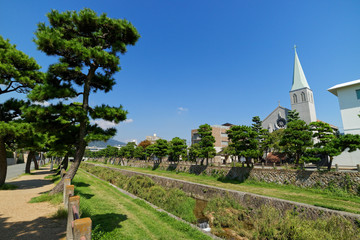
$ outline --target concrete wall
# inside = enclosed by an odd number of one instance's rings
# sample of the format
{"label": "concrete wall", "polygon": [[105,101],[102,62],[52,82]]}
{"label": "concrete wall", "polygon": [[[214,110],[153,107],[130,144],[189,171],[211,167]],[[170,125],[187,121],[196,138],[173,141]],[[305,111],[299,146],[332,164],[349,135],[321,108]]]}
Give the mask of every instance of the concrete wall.
{"label": "concrete wall", "polygon": [[[234,199],[242,205],[249,208],[258,208],[265,204],[268,206],[272,206],[282,211],[293,210],[291,211],[296,211],[310,219],[314,219],[325,216],[340,215],[352,221],[360,220],[360,215],[344,212],[337,211],[305,204],[258,195],[254,194],[231,190],[214,187],[201,184],[193,183],[175,179],[148,174],[140,173],[132,171],[114,168],[101,165],[97,165],[99,166],[111,169],[129,177],[137,175],[146,176],[150,178],[156,183],[168,189],[171,188],[179,188],[189,195],[198,199],[207,200],[217,197],[229,197]],[[195,166],[196,170],[204,166]]]}

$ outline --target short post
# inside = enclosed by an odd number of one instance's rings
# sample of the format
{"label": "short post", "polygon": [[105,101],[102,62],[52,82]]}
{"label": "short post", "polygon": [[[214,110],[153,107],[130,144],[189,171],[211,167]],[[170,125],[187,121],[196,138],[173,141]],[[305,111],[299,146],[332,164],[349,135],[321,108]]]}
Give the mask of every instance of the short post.
{"label": "short post", "polygon": [[220,161],[218,164],[219,168],[221,165]]}
{"label": "short post", "polygon": [[69,197],[74,196],[74,185],[68,185],[65,187],[64,194],[64,205],[65,209],[68,209],[68,205]]}
{"label": "short post", "polygon": [[80,197],[78,196],[74,196],[69,198],[68,207],[68,217],[67,224],[66,239],[68,240],[72,240],[74,239],[73,234],[72,227],[72,223],[74,219],[73,212],[73,207],[74,205],[76,209],[80,209],[79,208]]}
{"label": "short post", "polygon": [[360,164],[357,164],[357,171],[360,172]]}
{"label": "short post", "polygon": [[339,171],[339,169],[338,164],[335,164],[335,171]]}
{"label": "short post", "polygon": [[74,221],[73,235],[73,239],[79,239],[84,238],[82,239],[90,240],[91,238],[91,234],[92,222],[90,218],[81,218],[83,219],[78,219]]}
{"label": "short post", "polygon": [[276,167],[276,163],[274,161],[273,166],[274,170]]}
{"label": "short post", "polygon": [[66,195],[66,187],[70,185],[71,183],[71,179],[69,178],[65,178],[64,181],[63,196],[63,202],[65,205],[65,199],[69,197]]}
{"label": "short post", "polygon": [[285,169],[288,169],[288,163],[285,163]]}
{"label": "short post", "polygon": [[262,169],[264,169],[264,162],[261,163]]}

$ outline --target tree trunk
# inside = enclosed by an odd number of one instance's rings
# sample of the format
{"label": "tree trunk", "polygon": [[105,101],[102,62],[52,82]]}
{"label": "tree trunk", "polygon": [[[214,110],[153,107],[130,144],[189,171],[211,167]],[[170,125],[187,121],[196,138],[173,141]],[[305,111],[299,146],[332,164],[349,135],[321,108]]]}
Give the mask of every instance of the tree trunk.
{"label": "tree trunk", "polygon": [[68,158],[69,160],[68,155],[66,155],[63,160],[63,167],[61,168],[64,168],[66,170],[68,167],[68,162],[69,162]]}
{"label": "tree trunk", "polygon": [[330,159],[328,163],[328,171],[332,170],[331,169],[332,164],[333,160],[333,157],[331,156],[329,157]]}
{"label": "tree trunk", "polygon": [[25,173],[30,173],[31,162],[33,158],[34,154],[33,150],[32,152],[31,150],[28,155],[28,156],[25,169]]}
{"label": "tree trunk", "polygon": [[0,186],[1,186],[5,183],[7,171],[7,164],[6,153],[5,142],[3,138],[4,137],[0,137]]}
{"label": "tree trunk", "polygon": [[39,165],[37,161],[35,156],[35,152],[33,152],[33,157],[32,158],[34,162],[35,166],[35,170],[39,170]]}
{"label": "tree trunk", "polygon": [[[78,143],[76,147],[76,152],[74,161],[69,170],[57,185],[50,191],[50,195],[57,194],[55,193],[63,192],[64,184],[64,179],[67,178],[73,179],[81,163],[85,150],[87,144],[84,139],[85,139],[86,133],[87,123],[88,119],[87,118],[80,120],[79,135]],[[87,117],[89,105],[90,83],[95,74],[96,68],[98,67],[92,66],[91,66],[84,85],[83,97],[83,101],[82,108]]]}

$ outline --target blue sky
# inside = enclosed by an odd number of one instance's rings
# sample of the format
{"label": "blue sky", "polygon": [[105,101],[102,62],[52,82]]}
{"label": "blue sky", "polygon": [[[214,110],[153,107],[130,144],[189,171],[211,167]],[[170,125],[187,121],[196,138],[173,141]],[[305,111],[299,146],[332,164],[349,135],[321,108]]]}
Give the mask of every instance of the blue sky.
{"label": "blue sky", "polygon": [[[125,141],[136,139],[140,141],[155,133],[159,136],[169,140],[177,136],[189,140],[191,130],[204,123],[212,124],[221,124],[226,122],[249,125],[253,116],[259,116],[262,120],[278,105],[278,101],[285,107],[290,108],[289,90],[291,89],[294,55],[293,45],[297,44],[297,51],[308,82],[314,93],[317,118],[342,128],[341,117],[337,98],[326,90],[339,83],[360,79],[360,1],[354,1],[212,1],[208,0],[196,1],[179,0],[155,1],[93,1],[67,1],[15,1],[0,1],[0,34],[27,54],[35,58],[45,71],[55,60],[36,50],[36,46],[32,41],[37,23],[46,21],[46,13],[55,8],[60,11],[77,10],[87,7],[114,18],[125,18],[133,23],[142,36],[134,47],[129,47],[128,52],[120,58],[122,70],[116,74],[117,83],[112,92],[106,94],[98,93],[90,97],[90,103],[95,106],[104,103],[111,105],[122,105],[129,111],[128,120],[116,126],[118,132],[114,139]],[[4,101],[5,96],[1,96],[0,101]]]}

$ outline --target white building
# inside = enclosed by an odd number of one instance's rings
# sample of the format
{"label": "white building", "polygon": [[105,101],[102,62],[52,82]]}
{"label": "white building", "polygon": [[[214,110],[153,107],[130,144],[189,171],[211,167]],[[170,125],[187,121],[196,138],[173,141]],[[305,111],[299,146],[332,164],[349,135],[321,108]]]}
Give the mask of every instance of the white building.
{"label": "white building", "polygon": [[353,81],[344,83],[336,85],[327,90],[338,97],[343,125],[345,135],[346,134],[360,134],[360,119],[358,115],[360,114],[360,79]]}
{"label": "white building", "polygon": [[[293,71],[292,87],[290,91],[290,95],[291,109],[296,110],[299,114],[300,119],[304,120],[308,124],[317,121],[313,93],[310,88],[301,65],[295,48],[294,70]],[[270,132],[286,127],[288,113],[290,110],[285,107],[279,106],[262,121],[262,127]]]}
{"label": "white building", "polygon": [[[360,119],[358,115],[360,114],[360,80],[353,81],[335,85],[327,90],[338,97],[338,98],[342,119],[344,131],[345,134],[360,134]],[[355,166],[356,164],[360,164],[360,151],[348,152],[346,149],[341,155],[334,157],[333,165],[334,164],[349,166]]]}

